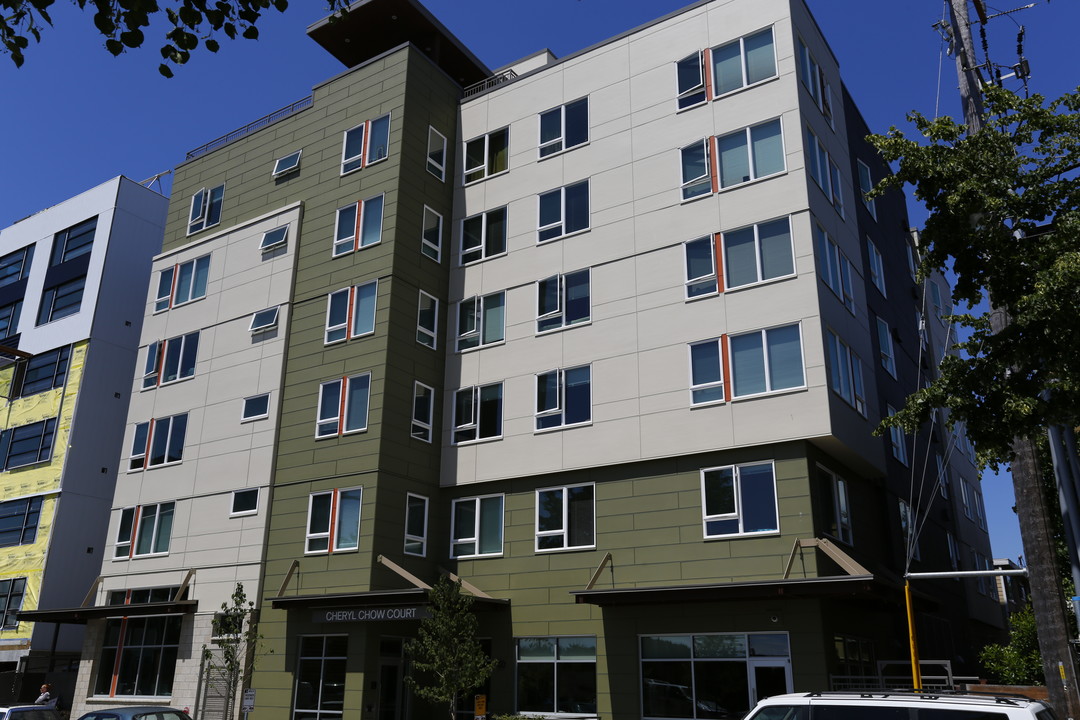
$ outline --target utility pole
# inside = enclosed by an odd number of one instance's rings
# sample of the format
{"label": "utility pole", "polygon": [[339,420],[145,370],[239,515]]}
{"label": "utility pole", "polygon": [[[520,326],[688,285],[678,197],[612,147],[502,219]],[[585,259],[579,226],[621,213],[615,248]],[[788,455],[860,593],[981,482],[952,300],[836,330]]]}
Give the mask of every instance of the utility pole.
{"label": "utility pole", "polygon": [[[1052,536],[1038,464],[1036,446],[1030,438],[1016,437],[1012,445],[1016,457],[1011,466],[1018,520],[1029,573],[1029,582],[1044,674],[1051,704],[1068,719],[1080,720],[1080,696],[1077,692],[1077,678],[1069,639],[1064,597],[1056,565]],[[951,22],[955,46],[957,72],[965,122],[972,134],[982,127],[983,106],[980,81],[971,38],[967,0],[950,0]],[[991,314],[991,326],[994,332],[1000,332],[1009,321],[1005,312],[994,309]],[[982,18],[981,0],[974,0]]]}

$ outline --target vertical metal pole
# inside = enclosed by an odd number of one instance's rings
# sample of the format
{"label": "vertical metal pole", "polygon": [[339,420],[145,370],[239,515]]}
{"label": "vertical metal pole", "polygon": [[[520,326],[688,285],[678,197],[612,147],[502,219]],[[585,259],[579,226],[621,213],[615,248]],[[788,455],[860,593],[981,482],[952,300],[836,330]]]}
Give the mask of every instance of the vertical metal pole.
{"label": "vertical metal pole", "polygon": [[905,585],[904,590],[908,628],[910,652],[912,669],[913,688],[916,690],[922,690],[921,671],[917,643],[912,596],[911,593],[910,580],[905,580]]}
{"label": "vertical metal pole", "polygon": [[983,104],[980,78],[975,68],[976,63],[973,50],[968,11],[968,0],[950,0],[950,20],[954,37],[957,41],[955,55],[959,88],[964,114],[964,120],[971,132],[977,132],[982,126]]}

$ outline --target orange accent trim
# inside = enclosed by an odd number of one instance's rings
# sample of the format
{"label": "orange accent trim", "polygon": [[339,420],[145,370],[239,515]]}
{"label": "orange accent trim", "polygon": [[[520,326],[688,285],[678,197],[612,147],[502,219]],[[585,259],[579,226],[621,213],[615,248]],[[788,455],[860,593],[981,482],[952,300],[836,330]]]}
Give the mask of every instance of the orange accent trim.
{"label": "orange accent trim", "polygon": [[364,132],[361,157],[360,159],[361,163],[361,168],[366,167],[368,149],[369,145],[371,126],[371,121],[369,120],[364,122]]}
{"label": "orange accent trim", "polygon": [[156,372],[156,386],[160,386],[163,372],[163,363],[165,352],[165,348],[167,341],[164,340],[159,342],[155,368]]}
{"label": "orange accent trim", "polygon": [[173,306],[177,281],[179,273],[179,264],[174,265],[169,298],[169,306],[170,310]]}
{"label": "orange accent trim", "polygon": [[144,453],[144,464],[143,469],[148,468],[149,458],[149,452],[152,442],[153,433],[155,428],[156,419],[151,419],[149,423],[147,435],[146,445]]}
{"label": "orange accent trim", "polygon": [[708,158],[711,180],[711,189],[714,194],[719,191],[718,149],[718,144],[715,136],[708,137]]}
{"label": "orange accent trim", "polygon": [[335,489],[332,491],[328,543],[328,553],[334,552],[335,547],[334,543],[336,524],[336,513],[339,496],[339,490]]}
{"label": "orange accent trim", "polygon": [[705,83],[705,88],[707,101],[714,100],[711,67],[711,48],[705,48],[702,53],[702,61],[704,66],[703,71],[703,76]]}
{"label": "orange accent trim", "polygon": [[724,374],[724,386],[723,384],[725,402],[731,402],[731,379],[729,369],[729,336],[726,334],[721,334],[721,341],[722,365],[722,370]]}
{"label": "orange accent trim", "polygon": [[343,434],[344,422],[344,416],[348,383],[348,378],[343,376],[341,383],[341,388],[339,398],[338,435]]}
{"label": "orange accent trim", "polygon": [[365,208],[366,202],[358,200],[356,204],[357,208],[353,242],[354,246],[354,251],[358,250],[360,245],[360,230],[362,223],[362,218]]}
{"label": "orange accent trim", "polygon": [[724,282],[724,269],[722,247],[722,233],[714,233],[713,240],[718,293],[724,293],[726,288]]}
{"label": "orange accent trim", "polygon": [[[116,652],[110,685],[109,697],[115,696],[116,688],[118,682],[118,678],[120,661],[122,656],[123,642],[126,632],[127,616],[121,618],[121,623]],[[130,604],[131,590],[127,589],[125,592],[125,600],[124,604]]]}
{"label": "orange accent trim", "polygon": [[353,316],[353,308],[355,300],[355,286],[350,286],[348,293],[347,319],[346,334],[346,338],[352,338]]}

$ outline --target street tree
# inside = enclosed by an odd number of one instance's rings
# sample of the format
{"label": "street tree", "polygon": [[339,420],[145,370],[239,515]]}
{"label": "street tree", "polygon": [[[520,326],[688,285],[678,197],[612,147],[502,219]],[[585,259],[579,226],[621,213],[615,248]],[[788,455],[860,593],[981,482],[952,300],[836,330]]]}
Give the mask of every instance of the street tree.
{"label": "street tree", "polygon": [[255,602],[248,599],[243,584],[238,582],[229,600],[221,604],[221,609],[212,620],[212,645],[203,645],[202,651],[205,692],[220,694],[225,708],[225,717],[233,717],[235,713],[235,700],[254,670],[259,644],[262,638],[258,630]]}
{"label": "street tree", "polygon": [[1032,608],[1029,606],[1009,616],[1010,635],[1008,644],[990,644],[983,647],[979,654],[979,659],[992,681],[1010,685],[1044,685],[1044,677],[1037,637],[1035,617]]}
{"label": "street tree", "polygon": [[441,577],[429,591],[431,617],[423,619],[419,626],[417,636],[406,644],[405,648],[419,677],[411,675],[405,681],[419,697],[434,703],[444,703],[448,709],[450,720],[454,720],[458,703],[472,691],[482,686],[495,669],[496,661],[488,657],[477,638],[477,620],[472,611],[473,596],[462,593],[461,583]]}

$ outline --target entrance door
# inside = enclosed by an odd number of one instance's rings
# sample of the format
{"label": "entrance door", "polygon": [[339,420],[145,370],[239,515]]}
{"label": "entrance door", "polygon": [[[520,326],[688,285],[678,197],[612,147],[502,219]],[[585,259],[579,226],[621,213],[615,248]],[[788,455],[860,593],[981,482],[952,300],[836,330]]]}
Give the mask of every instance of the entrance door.
{"label": "entrance door", "polygon": [[405,665],[403,648],[404,640],[400,638],[382,637],[380,641],[380,657],[377,720],[407,720],[407,695],[404,688],[404,671]]}
{"label": "entrance door", "polygon": [[750,664],[751,686],[750,690],[751,700],[751,707],[762,699],[776,695],[793,692],[790,674],[790,662],[785,659],[751,659]]}

